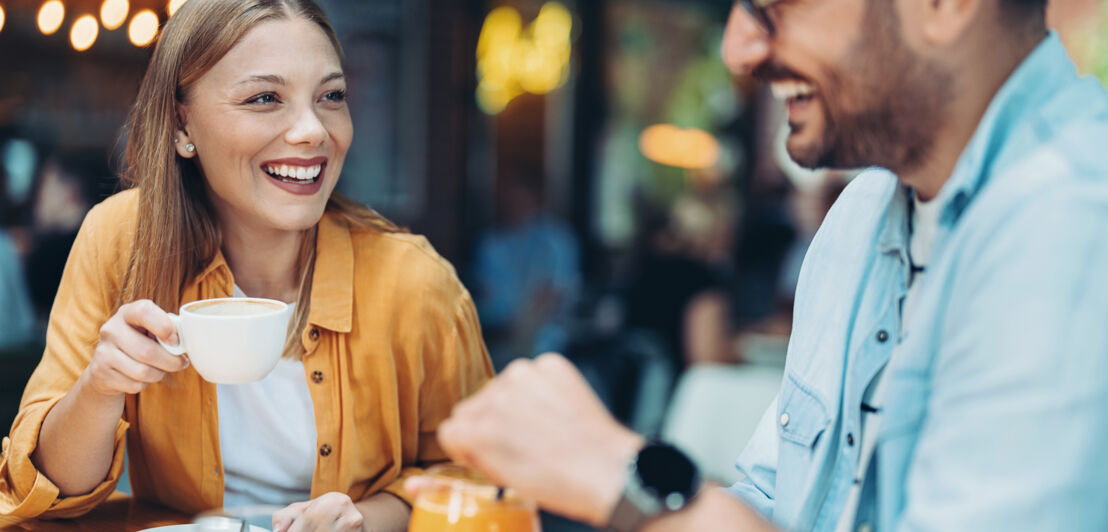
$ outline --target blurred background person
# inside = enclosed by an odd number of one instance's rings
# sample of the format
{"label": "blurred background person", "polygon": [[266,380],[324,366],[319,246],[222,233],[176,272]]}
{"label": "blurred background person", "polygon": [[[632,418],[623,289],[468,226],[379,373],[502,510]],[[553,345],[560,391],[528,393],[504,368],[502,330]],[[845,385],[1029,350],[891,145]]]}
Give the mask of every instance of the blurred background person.
{"label": "blurred background person", "polygon": [[498,190],[497,203],[498,223],[478,238],[471,271],[473,291],[483,330],[494,365],[499,371],[515,358],[534,356],[547,351],[562,351],[567,347],[569,314],[579,295],[581,284],[579,246],[571,227],[545,209],[539,181],[517,174]]}

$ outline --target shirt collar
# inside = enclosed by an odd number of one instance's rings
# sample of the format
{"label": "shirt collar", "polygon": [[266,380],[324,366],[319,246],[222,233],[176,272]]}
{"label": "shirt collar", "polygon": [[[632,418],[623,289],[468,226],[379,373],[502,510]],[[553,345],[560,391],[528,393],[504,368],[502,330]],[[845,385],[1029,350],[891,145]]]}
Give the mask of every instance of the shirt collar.
{"label": "shirt collar", "polygon": [[[1063,85],[1076,77],[1076,70],[1057,34],[1052,31],[1021,63],[993,98],[969,143],[961,155],[951,176],[933,201],[941,205],[938,220],[940,226],[949,226],[955,223],[1000,165],[1023,150],[1011,141],[1019,132],[1019,124],[1043,106]],[[882,253],[899,252],[907,249],[909,204],[912,200],[911,191],[898,183],[888,204],[885,220],[878,242],[878,248]]]}
{"label": "shirt collar", "polygon": [[[312,324],[335,332],[348,333],[352,328],[354,253],[350,230],[340,218],[330,212],[326,212],[319,222],[317,234],[315,267],[308,322]],[[211,297],[230,297],[233,289],[232,275],[221,250],[217,250],[215,257],[201,272],[194,282],[199,283],[211,276],[219,276],[216,285],[219,292]]]}
{"label": "shirt collar", "polygon": [[337,332],[348,333],[352,328],[354,268],[354,251],[349,227],[336,215],[326,212],[320,221],[317,234],[315,271],[313,277],[309,323]]}
{"label": "shirt collar", "polygon": [[935,199],[941,204],[939,221],[940,225],[951,225],[957,221],[991,176],[996,174],[1002,165],[1025,150],[1013,139],[1022,132],[1020,125],[1037,112],[1066,84],[1076,78],[1076,70],[1057,34],[1052,31],[1022,62],[998,91],[983,116],[973,136],[957,162],[950,178],[944,185]]}

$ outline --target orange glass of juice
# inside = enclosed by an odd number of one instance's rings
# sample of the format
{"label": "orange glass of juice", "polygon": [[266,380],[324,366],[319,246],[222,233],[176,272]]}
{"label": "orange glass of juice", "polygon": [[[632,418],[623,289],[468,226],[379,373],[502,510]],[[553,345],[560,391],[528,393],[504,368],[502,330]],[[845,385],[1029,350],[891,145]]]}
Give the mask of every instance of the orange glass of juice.
{"label": "orange glass of juice", "polygon": [[468,469],[453,465],[442,465],[431,468],[426,474],[431,480],[429,485],[420,491],[415,501],[409,526],[409,532],[542,532],[535,504],[522,498],[511,490],[499,488]]}

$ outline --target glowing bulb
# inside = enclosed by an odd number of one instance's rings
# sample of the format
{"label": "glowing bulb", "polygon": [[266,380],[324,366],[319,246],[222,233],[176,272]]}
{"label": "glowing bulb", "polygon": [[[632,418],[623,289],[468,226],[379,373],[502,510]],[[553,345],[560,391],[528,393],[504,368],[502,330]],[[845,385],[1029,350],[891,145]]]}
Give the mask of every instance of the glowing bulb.
{"label": "glowing bulb", "polygon": [[169,16],[173,16],[177,11],[187,0],[169,0],[167,7],[167,12]]}
{"label": "glowing bulb", "polygon": [[79,18],[73,23],[70,33],[70,41],[74,49],[78,51],[84,51],[90,48],[95,41],[98,35],[99,26],[95,17],[91,15],[84,15]]}
{"label": "glowing bulb", "polygon": [[572,16],[565,6],[557,2],[547,2],[541,9],[539,14],[534,22],[534,40],[540,46],[551,48],[570,48],[572,29]]}
{"label": "glowing bulb", "polygon": [[662,124],[647,127],[640,136],[640,150],[646,158],[659,164],[688,169],[706,169],[714,167],[719,161],[721,154],[721,148],[717,139],[708,132],[694,128],[682,129],[670,124]]}
{"label": "glowing bulb", "polygon": [[5,13],[1,4],[0,7],[0,31],[2,31],[4,25],[5,19]]}
{"label": "glowing bulb", "polygon": [[486,18],[480,33],[477,49],[478,57],[484,56],[495,49],[510,46],[518,39],[522,30],[522,21],[519,12],[511,7],[500,7],[491,11]]}
{"label": "glowing bulb", "polygon": [[106,30],[114,30],[122,26],[126,20],[129,10],[129,5],[128,0],[104,0],[100,10],[100,20]]}
{"label": "glowing bulb", "polygon": [[41,32],[46,35],[50,35],[57,31],[61,26],[64,20],[65,12],[65,8],[63,4],[60,0],[50,0],[42,5],[38,11],[37,20],[38,26]]}
{"label": "glowing bulb", "polygon": [[128,29],[128,33],[130,40],[135,46],[142,47],[151,43],[157,34],[159,24],[159,20],[156,14],[152,11],[147,9],[141,11],[134,15]]}

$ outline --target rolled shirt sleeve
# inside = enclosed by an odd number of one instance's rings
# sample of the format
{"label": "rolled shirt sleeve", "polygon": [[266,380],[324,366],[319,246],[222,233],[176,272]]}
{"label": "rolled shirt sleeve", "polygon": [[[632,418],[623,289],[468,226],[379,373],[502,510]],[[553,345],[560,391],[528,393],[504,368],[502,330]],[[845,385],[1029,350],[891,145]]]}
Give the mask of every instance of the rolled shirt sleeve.
{"label": "rolled shirt sleeve", "polygon": [[123,264],[110,255],[116,247],[106,244],[105,239],[126,237],[127,229],[101,205],[89,213],[80,230],[69,256],[50,317],[45,351],[24,392],[19,411],[8,438],[3,439],[3,456],[0,460],[0,513],[24,517],[72,517],[85,513],[110,496],[123,470],[124,436],[129,424],[121,418],[116,428],[115,449],[108,477],[89,493],[79,496],[61,497],[57,486],[35,467],[31,457],[37,446],[41,426],[53,406],[65,396],[88,366],[99,337],[99,329],[112,313],[120,279],[115,264]]}

